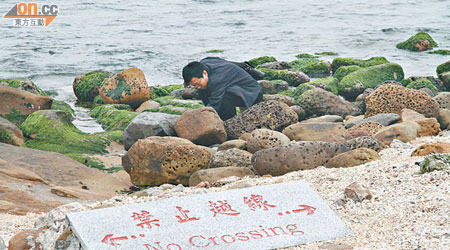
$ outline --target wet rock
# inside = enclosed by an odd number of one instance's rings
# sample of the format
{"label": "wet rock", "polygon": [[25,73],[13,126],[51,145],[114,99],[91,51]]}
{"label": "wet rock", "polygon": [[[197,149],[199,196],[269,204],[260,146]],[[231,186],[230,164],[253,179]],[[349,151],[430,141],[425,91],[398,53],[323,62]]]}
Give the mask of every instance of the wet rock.
{"label": "wet rock", "polygon": [[336,143],[316,142],[294,142],[289,144],[275,147],[258,151],[253,155],[252,160],[253,165],[258,174],[261,175],[269,174],[273,176],[279,176],[294,171],[312,169],[323,165],[336,154],[348,151],[348,148],[344,145]]}
{"label": "wet rock", "polygon": [[217,151],[221,151],[233,148],[235,148],[239,149],[244,150],[247,148],[247,142],[243,140],[239,139],[237,139],[233,140],[227,141],[223,143],[218,147]]}
{"label": "wet rock", "polygon": [[365,121],[367,122],[360,123],[348,129],[349,132],[353,131],[362,130],[367,131],[368,133],[368,135],[373,136],[380,130],[384,128],[384,126],[377,122],[369,121]]}
{"label": "wet rock", "polygon": [[331,65],[329,62],[317,59],[318,58],[301,58],[290,62],[289,65],[291,66],[290,70],[292,71],[303,72],[309,76],[314,77],[322,77],[330,75],[331,69]]}
{"label": "wet rock", "polygon": [[336,78],[332,77],[325,77],[327,78],[323,78],[307,83],[308,84],[315,87],[323,89],[332,93],[336,95],[338,95],[338,81]]}
{"label": "wet rock", "polygon": [[354,150],[353,150],[339,154],[335,156],[328,161],[325,166],[328,168],[340,168],[357,166],[372,161],[382,159],[377,152],[371,149],[365,148],[359,148]]}
{"label": "wet rock", "polygon": [[221,179],[228,177],[234,176],[239,177],[252,176],[256,175],[251,170],[247,168],[237,167],[224,167],[220,168],[215,168],[200,170],[197,171],[192,174],[189,180],[189,186],[195,186],[202,182],[206,182],[213,183]]}
{"label": "wet rock", "polygon": [[450,111],[450,92],[441,92],[433,98],[438,104],[440,109],[449,109]]}
{"label": "wet rock", "polygon": [[408,142],[415,139],[417,136],[420,130],[420,125],[415,122],[414,122],[408,121],[410,122],[404,122],[388,126],[379,131],[374,137],[385,144],[386,145],[390,145],[393,139],[398,139],[403,142]]}
{"label": "wet rock", "polygon": [[122,104],[128,104],[134,109],[138,108],[142,103],[150,99],[151,99],[151,92],[146,80],[143,72],[139,68],[133,67],[123,71],[104,80],[102,85],[99,91],[99,93],[104,103],[113,104],[121,103]]}
{"label": "wet rock", "polygon": [[401,118],[402,116],[402,121],[406,122],[409,121],[415,122],[420,125],[420,129],[418,133],[418,137],[425,136],[430,136],[437,135],[441,132],[440,128],[440,124],[438,123],[436,118],[425,118],[425,116],[414,111],[409,109],[404,109],[405,110],[402,110]]}
{"label": "wet rock", "polygon": [[125,129],[123,135],[123,139],[125,150],[129,150],[129,149],[137,140],[152,136],[176,136],[176,134],[174,126],[180,115],[175,115],[160,113],[144,112],[135,117]]}
{"label": "wet rock", "polygon": [[[183,94],[185,93],[184,89],[177,89],[173,90],[171,93],[170,91],[170,96],[171,96],[178,98],[182,98]],[[187,97],[186,99],[188,99]]]}
{"label": "wet rock", "polygon": [[420,88],[419,90],[427,94],[431,97],[434,97],[436,95],[431,89],[427,88]]}
{"label": "wet rock", "polygon": [[350,150],[352,150],[360,148],[368,148],[378,152],[385,148],[385,145],[380,141],[371,136],[362,136],[364,137],[359,137],[346,141],[345,144],[349,149]]}
{"label": "wet rock", "polygon": [[418,33],[413,36],[412,36],[407,40],[403,42],[397,44],[396,47],[399,49],[403,49],[413,51],[423,51],[431,49],[438,46],[436,42],[432,39],[430,35],[425,32],[418,32]]}
{"label": "wet rock", "polygon": [[343,66],[356,65],[360,67],[364,68],[376,65],[385,64],[389,63],[389,62],[386,58],[382,57],[373,57],[366,60],[364,60],[349,58],[347,58],[337,57],[333,59],[331,66],[332,66],[332,71],[337,73],[337,69]]}
{"label": "wet rock", "polygon": [[317,141],[324,137],[332,135],[343,135],[346,131],[344,127],[341,123],[321,122],[309,122],[307,123],[299,123],[293,124],[284,129],[283,132],[290,140],[297,141]]}
{"label": "wet rock", "polygon": [[175,123],[175,128],[176,132],[179,137],[187,139],[197,144],[207,146],[215,144],[220,144],[226,141],[227,135],[225,128],[222,121],[217,113],[213,108],[209,107],[205,107],[199,109],[189,110],[183,113]]}
{"label": "wet rock", "polygon": [[284,145],[290,143],[290,139],[285,135],[282,133],[276,131],[265,129],[255,129],[251,134],[247,142],[247,147],[249,152],[254,153],[260,150],[276,146]]}
{"label": "wet rock", "polygon": [[347,123],[345,127],[346,128],[348,129],[358,124],[364,123],[367,122],[375,122],[380,124],[383,126],[388,126],[397,122],[400,121],[401,117],[399,114],[391,113],[380,113],[382,114],[378,114],[363,119]]}
{"label": "wet rock", "polygon": [[420,163],[420,173],[426,173],[434,171],[439,171],[443,170],[448,169],[450,168],[450,155],[448,154],[432,154],[428,156]]}
{"label": "wet rock", "polygon": [[276,94],[283,91],[288,90],[289,86],[289,85],[286,81],[280,80],[274,80],[270,81],[266,80],[261,80],[257,82],[260,84],[260,85],[264,94],[268,94],[271,95]]}
{"label": "wet rock", "polygon": [[235,167],[243,167],[251,169],[253,169],[252,163],[251,162],[252,154],[246,151],[234,148],[222,151],[218,151],[213,157],[212,161],[209,168]]}
{"label": "wet rock", "polygon": [[0,118],[0,142],[9,144],[17,146],[21,146],[24,142],[24,140],[22,132],[16,125],[5,119],[1,117]]}
{"label": "wet rock", "polygon": [[133,185],[158,185],[166,183],[180,184],[187,185],[190,175],[197,170],[208,168],[213,155],[210,149],[202,146],[197,146],[188,140],[175,137],[159,137],[153,136],[137,141],[122,158],[122,165],[129,174]]}
{"label": "wet rock", "polygon": [[412,154],[411,156],[426,156],[430,154],[439,154],[437,153],[446,154],[450,154],[450,143],[442,142],[437,142],[435,143],[425,144],[418,147],[415,150]]}
{"label": "wet rock", "polygon": [[256,129],[263,128],[279,131],[292,124],[298,121],[298,116],[287,104],[272,100],[270,101],[261,102],[249,108],[242,113],[224,122],[224,123],[228,138],[233,139],[239,138],[242,134],[251,132]]}
{"label": "wet rock", "polygon": [[442,130],[446,129],[450,124],[450,110],[448,109],[441,109],[439,113],[438,120],[439,123]]}
{"label": "wet rock", "polygon": [[83,75],[76,77],[73,82],[73,89],[74,93],[78,100],[88,102],[94,102],[95,97],[99,95],[99,90],[104,80],[114,75],[112,72],[105,71],[99,70],[89,72]]}
{"label": "wet rock", "polygon": [[290,86],[292,86],[296,87],[303,83],[307,82],[311,81],[310,80],[309,76],[302,72],[296,72],[288,70],[276,70],[265,68],[259,68],[257,69],[265,73],[265,75],[264,79],[267,80],[283,80],[289,83]]}
{"label": "wet rock", "polygon": [[345,189],[344,193],[345,197],[352,200],[356,202],[361,202],[364,200],[369,200],[373,198],[373,196],[371,192],[366,186],[358,184],[357,182],[353,182],[348,186]]}
{"label": "wet rock", "polygon": [[144,111],[144,110],[155,109],[160,107],[161,105],[159,103],[152,100],[148,100],[144,102],[136,109],[136,112],[140,113]]}
{"label": "wet rock", "polygon": [[427,117],[437,117],[439,112],[439,108],[436,101],[426,94],[420,91],[406,88],[401,86],[391,85],[383,85],[376,90],[366,98],[366,109],[365,117],[370,117],[382,113],[393,113],[400,114],[403,109],[406,108],[411,109],[424,115]]}
{"label": "wet rock", "polygon": [[278,94],[276,95],[264,95],[263,100],[265,101],[274,100],[285,103],[286,104],[289,106],[291,106],[295,105],[295,100],[291,97],[284,95]]}

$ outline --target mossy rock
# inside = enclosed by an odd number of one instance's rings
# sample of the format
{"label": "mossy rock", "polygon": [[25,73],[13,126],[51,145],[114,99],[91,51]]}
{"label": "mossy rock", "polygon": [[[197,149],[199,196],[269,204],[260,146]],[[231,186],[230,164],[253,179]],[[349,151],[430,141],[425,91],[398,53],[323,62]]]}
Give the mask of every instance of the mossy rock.
{"label": "mossy rock", "polygon": [[443,73],[445,72],[449,72],[450,70],[450,60],[446,62],[442,64],[441,64],[436,68],[436,72],[438,76]]}
{"label": "mossy rock", "polygon": [[428,49],[430,49],[438,46],[436,42],[432,39],[430,35],[425,32],[418,32],[416,35],[412,36],[407,40],[403,42],[397,44],[396,47],[399,49],[403,49],[413,51],[422,51],[427,49],[419,49],[421,47],[422,41],[428,41],[429,43]]}
{"label": "mossy rock", "polygon": [[269,56],[261,56],[263,57],[259,57],[251,59],[247,62],[253,67],[256,67],[265,63],[269,62],[273,62],[277,61],[275,57]]}
{"label": "mossy rock", "polygon": [[302,84],[297,87],[292,93],[291,97],[295,99],[296,104],[298,105],[300,100],[302,99],[303,94],[310,90],[312,90],[314,87],[307,83],[306,84]]}
{"label": "mossy rock", "polygon": [[91,112],[91,116],[95,118],[98,123],[100,123],[105,130],[113,130],[117,129],[124,130],[128,125],[137,115],[137,113],[131,112],[131,106],[124,104],[109,104],[105,105],[101,105],[94,108]]}
{"label": "mossy rock", "polygon": [[290,86],[297,86],[302,83],[304,82],[308,82],[309,81],[309,77],[304,73],[302,74],[305,75],[303,80],[300,76],[298,75],[303,73],[301,73],[288,70],[277,70],[259,67],[257,69],[265,73],[264,81],[265,80],[270,80],[268,81],[277,80],[282,80],[288,82]]}
{"label": "mossy rock", "polygon": [[0,85],[5,85],[9,87],[15,88],[35,94],[43,96],[48,96],[48,94],[37,86],[35,83],[28,79],[24,78],[16,78],[12,79],[0,79]]}
{"label": "mossy rock", "polygon": [[25,136],[33,139],[27,140],[24,146],[31,148],[54,152],[58,152],[64,154],[101,154],[106,153],[106,147],[113,141],[121,142],[122,138],[122,131],[115,131],[93,134],[86,134],[77,129],[71,122],[72,117],[67,112],[56,110],[42,110],[31,113],[22,125],[22,130]]}
{"label": "mossy rock", "polygon": [[361,69],[361,67],[356,65],[351,65],[349,66],[345,66],[339,67],[333,75],[333,77],[334,77],[340,81],[347,75],[351,73],[360,69]]}
{"label": "mossy rock", "polygon": [[8,120],[20,128],[21,128],[22,123],[27,119],[28,115],[25,115],[21,113],[15,109],[11,109],[13,110],[8,114],[3,114],[5,115],[0,114],[0,117],[2,117]]}
{"label": "mossy rock", "polygon": [[313,77],[318,76],[324,76],[329,75],[331,70],[328,64],[325,62],[318,59],[312,58],[305,58],[301,59],[298,59],[291,62],[289,64],[291,67],[290,71],[298,71],[303,72],[309,76]]}
{"label": "mossy rock", "polygon": [[206,51],[206,53],[220,53],[224,52],[224,50],[218,49],[214,49]]}
{"label": "mossy rock", "polygon": [[186,100],[175,98],[177,97],[169,96],[162,96],[164,97],[160,97],[153,100],[157,102],[162,106],[162,107],[170,105],[174,107],[180,107],[184,108],[195,109],[199,108],[204,107],[204,106],[201,101]]}
{"label": "mossy rock", "polygon": [[332,94],[338,95],[338,79],[337,79],[334,77],[329,77],[320,79],[307,83],[307,84],[324,89],[328,91],[334,93]]}
{"label": "mossy rock", "polygon": [[152,94],[152,98],[155,99],[159,97],[168,96],[172,93],[171,92],[177,89],[181,89],[185,88],[181,85],[175,84],[170,84],[172,85],[158,86],[150,86],[150,87]]}
{"label": "mossy rock", "polygon": [[420,164],[420,173],[426,173],[434,171],[438,171],[448,169],[450,168],[450,154],[431,154],[426,157]]}
{"label": "mossy rock", "polygon": [[389,61],[384,57],[373,57],[366,60],[347,58],[338,57],[333,59],[331,66],[332,66],[332,71],[335,72],[340,67],[345,66],[356,65],[364,68],[367,67],[375,66],[376,65],[389,63]]}
{"label": "mossy rock", "polygon": [[318,58],[318,56],[313,55],[306,53],[302,53],[297,55],[296,54],[296,58],[301,59],[314,58]]}
{"label": "mossy rock", "polygon": [[101,70],[97,70],[95,71],[89,72],[81,76],[75,78],[73,85],[73,89],[76,96],[80,101],[87,102],[93,102],[95,98],[99,95],[99,88],[102,86],[103,80],[110,77],[115,74],[110,72]]}
{"label": "mossy rock", "polygon": [[446,49],[437,49],[439,50],[434,50],[430,52],[427,53],[429,54],[433,54],[446,55],[450,55],[450,50]]}
{"label": "mossy rock", "polygon": [[324,51],[326,52],[316,52],[315,55],[330,56],[335,56],[339,55],[338,53],[329,51]]}
{"label": "mossy rock", "polygon": [[338,86],[339,94],[343,96],[348,100],[353,100],[367,88],[374,88],[383,82],[389,80],[401,81],[404,77],[404,73],[402,68],[399,64],[392,63],[377,65],[361,69],[353,72],[344,77],[339,83]]}
{"label": "mossy rock", "polygon": [[9,133],[6,131],[0,129],[0,143],[4,143],[14,145],[13,135],[10,133]]}
{"label": "mossy rock", "polygon": [[66,112],[72,115],[73,116],[75,116],[75,112],[74,111],[70,105],[63,101],[55,100],[53,100],[51,108],[53,110],[61,110]]}
{"label": "mossy rock", "polygon": [[427,88],[429,89],[436,95],[438,91],[431,81],[425,78],[418,78],[418,79],[409,83],[406,87],[411,89],[415,89],[418,90],[422,88]]}

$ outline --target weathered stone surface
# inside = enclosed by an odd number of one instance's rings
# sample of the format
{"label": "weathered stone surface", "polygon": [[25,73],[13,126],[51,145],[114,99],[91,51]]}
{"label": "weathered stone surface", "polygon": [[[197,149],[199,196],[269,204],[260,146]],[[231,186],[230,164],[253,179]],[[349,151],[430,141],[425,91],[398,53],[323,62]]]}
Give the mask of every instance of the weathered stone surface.
{"label": "weathered stone surface", "polygon": [[249,108],[239,115],[225,121],[224,124],[229,138],[234,139],[239,138],[242,134],[251,132],[256,129],[263,128],[279,131],[298,121],[298,116],[289,106],[284,103],[272,100],[270,101],[261,102]]}
{"label": "weathered stone surface", "polygon": [[448,109],[441,109],[439,113],[438,120],[439,123],[442,130],[446,129],[450,124],[450,110]]}
{"label": "weathered stone surface", "polygon": [[367,122],[376,122],[382,125],[383,126],[388,126],[397,122],[401,120],[401,116],[399,114],[391,113],[381,113],[366,118],[354,121],[347,123],[345,127],[348,129],[358,124],[364,123]]}
{"label": "weathered stone surface", "polygon": [[251,161],[252,155],[253,154],[246,151],[234,148],[222,151],[218,151],[213,157],[212,161],[209,168],[235,167],[245,167],[253,170],[253,167]]}
{"label": "weathered stone surface", "polygon": [[255,175],[253,171],[247,168],[239,167],[223,167],[219,168],[213,168],[209,169],[199,170],[193,173],[189,179],[189,186],[195,186],[202,182],[206,181],[212,184],[213,183],[223,178],[234,176],[238,177],[253,176]]}
{"label": "weathered stone surface", "polygon": [[184,99],[198,99],[198,94],[197,89],[189,87],[184,89],[183,89],[181,98],[182,97]]}
{"label": "weathered stone surface", "polygon": [[442,142],[435,142],[437,143],[424,144],[416,148],[414,152],[413,152],[411,156],[425,156],[431,154],[436,154],[441,153],[446,154],[450,154],[450,143]]}
{"label": "weathered stone surface", "polygon": [[274,80],[272,81],[264,80],[257,81],[260,85],[264,94],[267,94],[272,95],[282,91],[288,90],[289,86],[289,85],[286,81],[280,80]]}
{"label": "weathered stone surface", "polygon": [[123,139],[125,150],[129,150],[129,149],[137,140],[152,136],[176,136],[175,128],[174,127],[176,122],[180,116],[178,115],[174,115],[161,113],[143,112],[134,118],[126,128],[123,134]]}
{"label": "weathered stone surface", "polygon": [[213,156],[212,151],[207,147],[197,146],[188,140],[175,137],[161,137],[153,136],[137,141],[122,158],[122,165],[129,174],[133,185],[158,185],[166,183],[180,184],[187,185],[190,175],[197,170],[207,168]]}
{"label": "weathered stone surface", "polygon": [[322,116],[313,118],[310,118],[301,122],[302,123],[313,123],[330,122],[335,123],[339,122],[343,122],[343,118],[341,116],[337,115],[326,115]]}
{"label": "weathered stone surface", "polygon": [[277,176],[285,174],[292,171],[312,169],[325,164],[335,155],[344,152],[348,151],[348,148],[344,145],[336,143],[316,142],[294,142],[289,144],[280,146],[258,151],[253,155],[252,160],[253,165],[258,174],[261,175],[269,174],[273,176]]}
{"label": "weathered stone surface", "polygon": [[353,182],[348,186],[345,189],[344,193],[346,198],[352,199],[356,202],[361,202],[364,200],[369,200],[373,198],[373,196],[369,189],[366,186],[358,184],[357,182]]}
{"label": "weathered stone surface", "polygon": [[29,230],[23,231],[13,236],[10,240],[8,244],[8,250],[27,250],[31,249],[36,250],[43,250],[36,243],[35,241],[37,237],[43,230],[43,229],[39,230]]}
{"label": "weathered stone surface", "polygon": [[277,95],[264,95],[263,97],[263,101],[275,100],[278,101],[282,102],[288,105],[288,106],[292,106],[295,105],[295,101],[294,98],[285,95],[279,94],[275,94]]}
{"label": "weathered stone surface", "polygon": [[239,139],[237,139],[233,140],[227,141],[223,143],[218,147],[217,151],[221,151],[233,148],[235,148],[239,149],[244,150],[247,148],[247,142],[243,140]]}
{"label": "weathered stone surface", "polygon": [[249,152],[254,153],[260,150],[276,146],[284,145],[290,143],[290,139],[285,135],[282,133],[276,131],[265,129],[255,129],[251,134],[247,142],[247,147]]}
{"label": "weathered stone surface", "polygon": [[88,102],[93,102],[95,98],[99,95],[99,90],[104,80],[114,75],[114,73],[106,71],[100,70],[95,70],[97,71],[92,71],[80,76],[75,78],[72,85],[74,93],[78,100]]}
{"label": "weathered stone surface", "polygon": [[377,132],[383,128],[384,128],[384,126],[377,122],[369,121],[361,123],[360,123],[348,129],[349,132],[353,131],[362,130],[367,131],[370,136],[374,136]]}
{"label": "weathered stone surface", "polygon": [[438,123],[436,118],[425,118],[425,116],[414,111],[409,109],[403,109],[402,111],[401,118],[402,116],[402,121],[407,122],[405,121],[410,121],[418,123],[420,125],[420,129],[418,133],[418,137],[425,136],[430,136],[437,135],[441,132],[440,128],[440,124]]}
{"label": "weathered stone surface", "polygon": [[290,140],[297,141],[317,141],[325,137],[332,135],[343,135],[346,131],[344,127],[341,123],[321,122],[310,122],[308,123],[299,123],[293,124],[284,129],[283,132]]}
{"label": "weathered stone surface", "polygon": [[23,115],[30,114],[38,110],[50,109],[52,104],[52,99],[48,97],[39,95],[33,94],[29,92],[10,87],[0,86],[0,99],[2,103],[0,106],[0,115],[7,115],[15,111]]}
{"label": "weathered stone surface", "polygon": [[357,166],[372,161],[381,159],[377,152],[371,149],[365,148],[359,148],[353,150],[336,155],[327,162],[325,166],[328,168],[340,168]]}
{"label": "weathered stone surface", "polygon": [[142,103],[150,99],[151,99],[151,92],[149,87],[146,81],[144,73],[140,69],[133,67],[123,71],[104,80],[102,85],[99,91],[99,93],[104,103],[113,104],[121,103],[122,104],[128,104],[134,109],[138,108]]}
{"label": "weathered stone surface", "polygon": [[440,109],[449,109],[450,111],[450,92],[441,92],[433,98],[438,104]]}
{"label": "weathered stone surface", "polygon": [[385,144],[386,145],[390,145],[393,139],[397,139],[403,142],[408,142],[415,139],[417,136],[420,130],[421,126],[415,122],[414,122],[408,121],[410,122],[404,122],[388,126],[379,131],[374,137]]}
{"label": "weathered stone surface", "polygon": [[289,107],[298,115],[298,121],[302,121],[303,120],[305,116],[305,112],[303,108],[297,105],[294,105]]}
{"label": "weathered stone surface", "polygon": [[369,117],[381,113],[393,113],[400,114],[402,109],[406,108],[411,109],[424,115],[427,117],[437,117],[439,112],[439,108],[436,101],[426,94],[420,91],[406,88],[401,86],[386,84],[377,89],[366,98],[366,110],[365,117]]}
{"label": "weathered stone surface", "polygon": [[318,88],[313,88],[306,91],[300,95],[297,99],[297,104],[303,108],[306,113],[306,117],[320,116],[327,115],[338,115],[342,117],[349,115],[355,115],[359,113],[359,111],[353,104],[334,94],[325,90]]}
{"label": "weathered stone surface", "polygon": [[446,72],[439,74],[439,79],[441,80],[447,91],[450,91],[450,71]]}
{"label": "weathered stone surface", "polygon": [[425,173],[435,171],[439,171],[443,170],[448,169],[450,168],[450,154],[431,154],[426,157],[420,164],[420,173]]}
{"label": "weathered stone surface", "polygon": [[385,145],[380,141],[371,136],[362,136],[364,137],[359,137],[346,141],[345,144],[349,149],[350,150],[352,150],[360,148],[368,148],[374,150],[378,152],[385,148]]}
{"label": "weathered stone surface", "polygon": [[5,119],[1,117],[0,118],[0,142],[9,144],[17,146],[21,146],[24,142],[24,140],[22,132],[16,125]]}
{"label": "weathered stone surface", "polygon": [[207,146],[215,144],[220,144],[226,141],[227,135],[225,128],[222,121],[217,113],[213,108],[209,107],[205,107],[199,109],[189,110],[183,113],[175,123],[175,130],[178,136],[189,140],[197,144],[203,145]]}
{"label": "weathered stone surface", "polygon": [[151,109],[155,109],[160,107],[161,105],[157,102],[152,100],[148,100],[144,102],[136,109],[136,112],[140,113],[144,111],[144,110]]}

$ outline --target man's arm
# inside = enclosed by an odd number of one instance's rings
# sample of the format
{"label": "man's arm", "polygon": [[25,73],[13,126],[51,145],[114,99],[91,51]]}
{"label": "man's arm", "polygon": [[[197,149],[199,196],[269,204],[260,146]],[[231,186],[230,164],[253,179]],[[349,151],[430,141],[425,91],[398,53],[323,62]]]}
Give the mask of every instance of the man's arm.
{"label": "man's arm", "polygon": [[218,113],[221,106],[222,104],[223,106],[223,96],[226,90],[226,88],[217,88],[212,91],[210,97],[209,95],[208,102],[209,100],[208,106],[213,107]]}

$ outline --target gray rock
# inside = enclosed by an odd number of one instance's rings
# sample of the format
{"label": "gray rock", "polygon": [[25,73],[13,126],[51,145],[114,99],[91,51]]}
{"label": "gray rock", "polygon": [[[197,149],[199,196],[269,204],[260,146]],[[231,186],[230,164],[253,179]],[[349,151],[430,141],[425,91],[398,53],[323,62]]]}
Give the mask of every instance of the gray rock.
{"label": "gray rock", "polygon": [[178,98],[182,98],[182,96],[184,93],[185,92],[184,89],[177,89],[173,90],[170,94],[170,96],[176,97]]}
{"label": "gray rock", "polygon": [[251,162],[252,154],[246,151],[234,148],[226,150],[223,151],[219,151],[214,155],[211,163],[210,168],[233,167],[245,167],[249,168],[253,170],[253,167]]}
{"label": "gray rock", "polygon": [[237,167],[224,167],[220,168],[214,168],[202,170],[198,170],[191,175],[189,179],[189,186],[195,186],[201,182],[206,181],[211,184],[221,179],[226,178],[232,176],[240,177],[251,176],[255,175],[253,171],[247,168]]}
{"label": "gray rock", "polygon": [[2,237],[0,237],[0,250],[6,250],[7,248],[7,246],[6,246],[4,241]]}
{"label": "gray rock", "polygon": [[363,137],[359,137],[346,141],[345,144],[349,149],[350,150],[352,150],[360,148],[368,148],[374,150],[378,152],[385,148],[385,145],[380,141],[371,136],[361,136]]}
{"label": "gray rock", "polygon": [[384,114],[379,114],[360,120],[356,121],[346,124],[345,128],[347,129],[352,127],[355,125],[370,121],[379,123],[384,126],[388,126],[397,122],[401,119],[400,115],[392,113],[382,113]]}
{"label": "gray rock", "polygon": [[419,90],[429,95],[429,96],[434,97],[435,95],[435,93],[433,91],[428,88],[420,88]]}
{"label": "gray rock", "polygon": [[260,150],[272,147],[283,145],[290,143],[290,139],[285,135],[282,133],[276,131],[265,129],[255,129],[251,134],[247,142],[247,147],[249,152],[254,153]]}
{"label": "gray rock", "polygon": [[337,143],[315,142],[304,141],[302,142],[294,142],[289,144],[271,148],[258,151],[253,155],[252,160],[253,165],[256,171],[260,175],[269,174],[273,176],[279,176],[294,171],[312,169],[325,164],[335,155],[348,151],[348,147],[342,144]]}
{"label": "gray rock", "polygon": [[174,115],[162,113],[144,112],[135,117],[130,123],[124,131],[123,136],[124,146],[127,151],[138,139],[142,139],[151,136],[175,136],[176,134],[174,127],[175,123],[179,117],[179,115]]}
{"label": "gray rock", "polygon": [[284,103],[273,100],[269,101],[261,102],[249,108],[239,115],[224,122],[225,128],[229,139],[238,139],[242,134],[251,132],[256,129],[261,128],[265,128],[277,131],[280,131],[286,127],[298,121],[298,116],[289,106]]}
{"label": "gray rock", "polygon": [[274,100],[278,101],[283,102],[289,106],[291,106],[295,105],[295,101],[294,98],[285,95],[279,94],[271,95],[267,95],[265,94],[263,98],[264,101]]}

